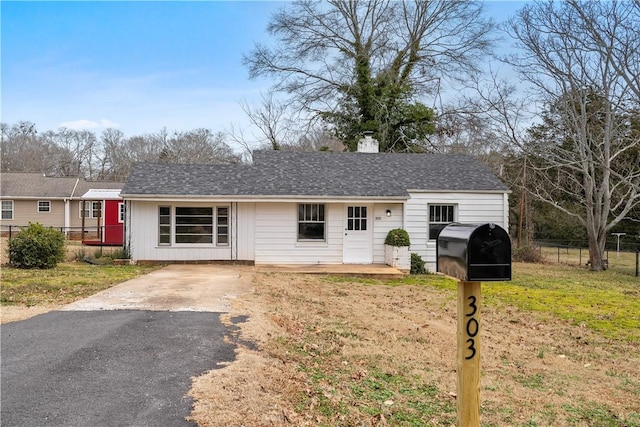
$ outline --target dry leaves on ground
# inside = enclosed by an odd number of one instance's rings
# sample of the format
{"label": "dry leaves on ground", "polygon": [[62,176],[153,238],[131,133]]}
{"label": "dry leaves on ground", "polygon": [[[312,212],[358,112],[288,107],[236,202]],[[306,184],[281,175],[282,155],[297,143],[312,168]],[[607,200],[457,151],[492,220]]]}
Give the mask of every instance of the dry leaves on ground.
{"label": "dry leaves on ground", "polygon": [[[396,286],[302,275],[257,274],[254,292],[237,299],[233,311],[222,319],[230,323],[234,316],[247,315],[249,320],[239,325],[239,335],[228,339],[254,343],[238,346],[236,361],[195,379],[190,395],[196,400],[192,417],[200,426],[360,425],[455,425],[456,363],[456,301],[454,293],[425,286]],[[563,321],[506,307],[482,307],[482,373],[481,396],[483,425],[593,425],[594,420],[603,419],[640,423],[640,344],[609,341],[583,327],[571,325]]]}

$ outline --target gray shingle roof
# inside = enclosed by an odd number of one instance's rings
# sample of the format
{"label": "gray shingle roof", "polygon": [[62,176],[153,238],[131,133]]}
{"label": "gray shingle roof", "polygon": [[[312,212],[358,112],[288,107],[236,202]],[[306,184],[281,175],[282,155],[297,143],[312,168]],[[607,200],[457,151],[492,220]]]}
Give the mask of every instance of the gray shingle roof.
{"label": "gray shingle roof", "polygon": [[68,198],[78,198],[87,191],[92,188],[118,189],[123,187],[123,183],[115,182],[104,182],[79,180],[72,177],[47,177],[40,173],[7,173],[3,172],[0,176],[0,193],[2,198],[47,198],[51,199]]}
{"label": "gray shingle roof", "polygon": [[254,165],[209,165],[161,164],[141,163],[136,165],[121,192],[121,196],[192,196],[196,197],[219,196],[259,196],[396,197],[408,197],[408,190],[439,191],[508,191],[507,187],[482,164],[470,156],[456,155],[380,153],[285,152],[281,151],[256,151],[254,155]]}

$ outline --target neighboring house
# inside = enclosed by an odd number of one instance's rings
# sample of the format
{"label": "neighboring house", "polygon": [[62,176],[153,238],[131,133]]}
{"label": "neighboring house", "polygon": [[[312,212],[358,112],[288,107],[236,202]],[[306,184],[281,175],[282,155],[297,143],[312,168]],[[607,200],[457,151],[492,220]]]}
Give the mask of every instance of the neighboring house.
{"label": "neighboring house", "polygon": [[215,165],[137,164],[120,193],[126,204],[126,239],[133,261],[204,261],[224,260],[274,264],[299,264],[384,263],[384,241],[389,229],[404,228],[410,233],[412,251],[421,254],[431,269],[435,270],[436,237],[440,229],[450,222],[492,222],[508,228],[508,188],[472,156],[377,153],[375,140],[366,137],[360,144],[371,152],[346,153],[261,151],[254,153],[253,165]]}
{"label": "neighboring house", "polygon": [[102,188],[119,191],[124,183],[112,182],[92,182],[77,178],[61,177],[48,177],[38,173],[0,173],[0,228],[3,234],[7,234],[10,229],[17,232],[22,227],[26,227],[31,222],[38,222],[45,226],[58,228],[73,237],[81,237],[83,222],[87,230],[105,224],[100,222],[103,215],[102,210],[105,199],[82,200],[82,196],[94,188]]}

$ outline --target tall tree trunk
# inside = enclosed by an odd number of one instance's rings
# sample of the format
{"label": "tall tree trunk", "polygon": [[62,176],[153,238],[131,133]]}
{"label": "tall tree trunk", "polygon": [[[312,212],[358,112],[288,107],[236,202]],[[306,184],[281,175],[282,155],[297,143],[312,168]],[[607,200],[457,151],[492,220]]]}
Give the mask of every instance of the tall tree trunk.
{"label": "tall tree trunk", "polygon": [[591,271],[599,271],[606,270],[608,261],[604,257],[606,246],[606,232],[603,226],[595,225],[588,228],[589,263]]}

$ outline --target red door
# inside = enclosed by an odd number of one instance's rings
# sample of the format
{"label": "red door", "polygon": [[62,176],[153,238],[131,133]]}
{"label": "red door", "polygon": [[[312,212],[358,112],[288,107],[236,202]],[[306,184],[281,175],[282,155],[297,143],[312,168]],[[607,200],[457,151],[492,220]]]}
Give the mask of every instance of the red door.
{"label": "red door", "polygon": [[104,224],[103,243],[110,245],[122,245],[124,240],[124,235],[123,218],[121,218],[121,206],[124,202],[120,200],[106,200],[104,204],[105,205],[104,212]]}

